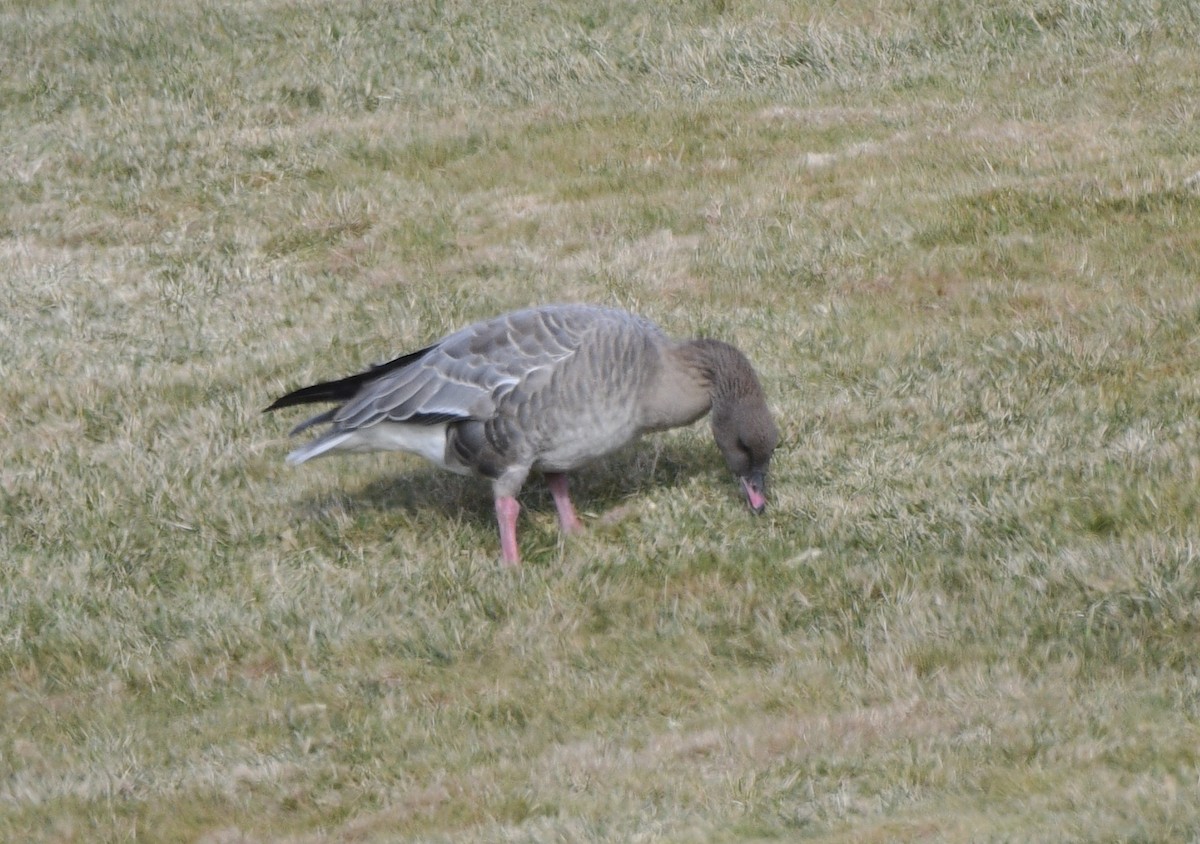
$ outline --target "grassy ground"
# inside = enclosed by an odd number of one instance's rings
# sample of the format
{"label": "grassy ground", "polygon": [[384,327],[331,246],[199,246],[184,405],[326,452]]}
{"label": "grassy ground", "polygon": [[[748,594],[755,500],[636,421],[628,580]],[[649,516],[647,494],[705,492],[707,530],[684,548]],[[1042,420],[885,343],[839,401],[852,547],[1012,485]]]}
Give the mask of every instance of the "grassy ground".
{"label": "grassy ground", "polygon": [[[1200,6],[1143,2],[620,2],[49,2],[0,5],[0,725],[0,839],[64,841],[992,841],[1197,840],[1200,835],[1200,128]],[[283,466],[292,417],[258,413],[280,391],[410,349],[473,318],[552,299],[630,306],[681,336],[700,332],[736,342],[757,362],[783,431],[768,515],[749,518],[703,427],[651,438],[575,478],[587,535],[561,540],[547,494],[531,483],[522,520],[523,570],[501,571],[487,486],[392,455]]]}

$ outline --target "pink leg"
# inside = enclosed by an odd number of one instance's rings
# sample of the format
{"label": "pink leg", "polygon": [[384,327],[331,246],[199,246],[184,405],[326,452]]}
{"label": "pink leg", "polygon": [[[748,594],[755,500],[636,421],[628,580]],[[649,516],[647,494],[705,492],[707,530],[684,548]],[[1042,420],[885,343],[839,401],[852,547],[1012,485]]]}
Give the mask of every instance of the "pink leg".
{"label": "pink leg", "polygon": [[562,473],[546,473],[545,477],[554,500],[558,512],[561,529],[568,534],[577,533],[583,530],[583,525],[577,515],[569,496],[567,476]]}
{"label": "pink leg", "polygon": [[496,497],[495,506],[500,536],[503,564],[508,567],[517,567],[520,563],[520,557],[516,537],[516,521],[521,507],[515,497]]}

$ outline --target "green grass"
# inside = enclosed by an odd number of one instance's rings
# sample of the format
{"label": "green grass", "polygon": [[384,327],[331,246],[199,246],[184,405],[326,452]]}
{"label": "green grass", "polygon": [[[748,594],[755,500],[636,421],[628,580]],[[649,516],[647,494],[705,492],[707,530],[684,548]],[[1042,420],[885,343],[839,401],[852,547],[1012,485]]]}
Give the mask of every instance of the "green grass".
{"label": "green grass", "polygon": [[[0,839],[60,841],[1191,841],[1200,835],[1200,419],[1200,138],[1194,102],[1200,10],[1194,3],[1103,2],[673,3],[110,3],[14,3],[0,7],[0,597]],[[739,344],[757,364],[783,432],[766,516],[748,517],[703,426],[651,438],[579,473],[573,482],[588,532],[564,540],[540,483],[523,494],[521,571],[502,570],[488,487],[392,454],[285,467],[289,417],[258,412],[281,391],[406,351],[468,321],[529,303],[589,300],[637,309],[678,335],[710,334]]]}

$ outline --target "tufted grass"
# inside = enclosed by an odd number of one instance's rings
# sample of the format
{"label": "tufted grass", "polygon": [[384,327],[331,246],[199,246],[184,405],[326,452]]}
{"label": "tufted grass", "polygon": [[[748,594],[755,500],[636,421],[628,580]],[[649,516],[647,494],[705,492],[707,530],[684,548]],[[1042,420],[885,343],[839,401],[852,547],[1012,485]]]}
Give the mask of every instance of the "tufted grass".
{"label": "tufted grass", "polygon": [[[1200,832],[1200,387],[1195,368],[1200,311],[1200,138],[1194,100],[1200,16],[1195,5],[1131,2],[637,3],[155,3],[115,0],[101,4],[15,2],[0,8],[0,610],[0,839],[59,841],[987,841],[1194,840]],[[750,518],[702,426],[649,439],[574,478],[588,533],[561,539],[547,493],[530,483],[521,522],[522,570],[502,571],[487,487],[393,455],[283,466],[292,415],[258,412],[281,391],[413,348],[473,318],[549,300],[590,300],[638,309],[678,335],[704,333],[737,342],[758,364],[783,430],[767,515]]]}

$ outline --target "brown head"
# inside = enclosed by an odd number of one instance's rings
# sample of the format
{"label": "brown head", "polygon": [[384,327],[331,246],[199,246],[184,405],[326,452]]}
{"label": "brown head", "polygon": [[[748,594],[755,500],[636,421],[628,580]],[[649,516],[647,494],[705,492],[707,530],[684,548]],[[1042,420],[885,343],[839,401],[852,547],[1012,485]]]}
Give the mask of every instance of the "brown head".
{"label": "brown head", "polygon": [[714,438],[730,469],[738,479],[746,496],[748,505],[755,514],[761,514],[766,506],[767,474],[771,457],[778,441],[778,430],[761,395],[757,400],[747,397],[726,405],[714,404],[712,426]]}
{"label": "brown head", "polygon": [[704,346],[711,380],[712,402],[712,429],[715,441],[727,464],[739,481],[751,510],[760,515],[766,507],[767,474],[770,460],[779,440],[778,429],[767,406],[763,391],[752,366],[743,354],[735,348],[719,341],[695,341]]}

